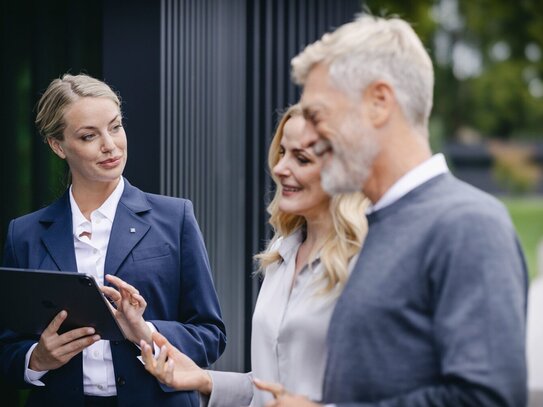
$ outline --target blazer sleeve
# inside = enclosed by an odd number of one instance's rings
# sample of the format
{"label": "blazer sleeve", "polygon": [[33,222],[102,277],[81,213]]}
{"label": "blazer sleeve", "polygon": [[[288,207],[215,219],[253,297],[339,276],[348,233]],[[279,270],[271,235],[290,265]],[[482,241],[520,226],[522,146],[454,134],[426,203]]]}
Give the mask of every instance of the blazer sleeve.
{"label": "blazer sleeve", "polygon": [[180,272],[181,276],[179,310],[179,321],[150,320],[161,333],[175,346],[188,356],[200,366],[207,367],[216,361],[224,350],[226,343],[225,327],[221,317],[220,307],[212,279],[207,253],[199,227],[195,218],[191,202],[185,199],[180,241]]}
{"label": "blazer sleeve", "polygon": [[[24,381],[25,356],[32,345],[38,341],[25,337],[6,329],[0,329],[0,374],[7,382],[18,387],[33,387]],[[13,244],[14,238],[15,221],[13,219],[9,225],[5,246],[3,264],[6,267],[21,267],[17,260]],[[2,310],[2,312],[8,312],[8,310]]]}

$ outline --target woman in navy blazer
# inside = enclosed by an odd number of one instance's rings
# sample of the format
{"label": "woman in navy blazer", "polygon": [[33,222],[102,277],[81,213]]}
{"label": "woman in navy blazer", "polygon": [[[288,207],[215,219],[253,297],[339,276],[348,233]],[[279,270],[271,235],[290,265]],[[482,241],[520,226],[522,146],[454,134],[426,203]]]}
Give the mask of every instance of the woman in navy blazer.
{"label": "woman in navy blazer", "polygon": [[[84,406],[102,405],[121,406],[197,406],[197,396],[188,392],[172,392],[147,373],[137,357],[140,353],[135,344],[142,340],[151,341],[151,333],[156,329],[201,366],[208,366],[219,358],[225,347],[225,330],[204,244],[190,201],[145,193],[133,186],[121,176],[128,156],[119,98],[106,84],[86,75],[66,75],[52,82],[40,100],[36,122],[41,133],[54,152],[68,163],[73,184],[60,199],[47,207],[12,221],[7,235],[4,266],[48,270],[90,272],[103,284],[117,286],[103,289],[116,301],[116,314],[129,340],[114,342],[103,341],[87,326],[60,335],[56,332],[67,315],[60,313],[40,337],[21,336],[6,330],[0,331],[0,370],[7,380],[18,386],[31,388],[27,405]],[[94,385],[95,378],[103,378],[105,385]],[[123,283],[107,275],[117,276],[128,284]],[[123,308],[124,301],[129,301],[133,306]]]}

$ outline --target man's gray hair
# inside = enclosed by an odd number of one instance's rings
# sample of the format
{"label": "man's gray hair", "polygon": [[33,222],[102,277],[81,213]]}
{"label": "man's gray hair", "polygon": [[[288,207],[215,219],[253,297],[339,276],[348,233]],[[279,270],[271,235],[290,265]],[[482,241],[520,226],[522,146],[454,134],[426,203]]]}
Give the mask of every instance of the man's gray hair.
{"label": "man's gray hair", "polygon": [[361,93],[368,85],[377,80],[384,80],[393,87],[397,100],[404,114],[411,124],[427,133],[427,127],[433,101],[434,72],[431,60],[421,41],[407,21],[397,18],[386,19],[362,14],[355,21],[343,25],[331,33],[327,33],[319,40],[309,45],[291,61],[293,78],[296,83],[303,85],[310,71],[316,64],[323,63],[328,66],[331,80],[342,91],[355,97],[360,97]]}

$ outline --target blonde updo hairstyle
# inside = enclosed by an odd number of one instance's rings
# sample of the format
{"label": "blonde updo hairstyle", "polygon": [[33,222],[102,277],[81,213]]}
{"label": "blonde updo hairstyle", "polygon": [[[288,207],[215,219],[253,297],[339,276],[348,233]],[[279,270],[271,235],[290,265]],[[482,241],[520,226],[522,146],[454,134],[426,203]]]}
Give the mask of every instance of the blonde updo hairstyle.
{"label": "blonde updo hairstyle", "polygon": [[49,137],[62,141],[64,137],[63,133],[66,127],[64,115],[69,106],[79,99],[85,97],[106,98],[112,100],[118,107],[121,112],[121,102],[119,97],[106,83],[85,74],[74,75],[66,74],[61,77],[63,78],[53,80],[41,97],[37,106],[37,115],[35,123],[45,143]]}
{"label": "blonde updo hairstyle", "polygon": [[[367,224],[365,216],[365,211],[368,201],[361,192],[337,195],[331,198],[330,209],[333,227],[320,250],[320,258],[325,270],[325,278],[327,282],[324,292],[329,292],[338,285],[344,284],[348,276],[349,260],[359,252],[367,232]],[[270,216],[269,222],[273,229],[274,235],[265,251],[255,255],[255,259],[258,263],[260,271],[264,272],[267,267],[282,260],[278,250],[271,250],[277,240],[290,235],[301,228],[305,228],[306,222],[304,217],[284,212],[279,209],[279,202],[282,193],[280,180],[273,173],[273,169],[280,159],[281,143],[286,122],[293,117],[302,117],[301,105],[297,104],[292,106],[283,114],[269,148],[268,159],[268,165],[276,186],[275,194],[267,209]]]}

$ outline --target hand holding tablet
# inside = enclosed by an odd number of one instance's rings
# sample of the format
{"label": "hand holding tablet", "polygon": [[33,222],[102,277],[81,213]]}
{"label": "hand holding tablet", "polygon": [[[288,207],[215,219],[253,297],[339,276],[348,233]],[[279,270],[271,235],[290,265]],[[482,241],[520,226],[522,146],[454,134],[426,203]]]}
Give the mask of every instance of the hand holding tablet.
{"label": "hand holding tablet", "polygon": [[[26,269],[0,268],[0,327],[9,329],[18,333],[39,336],[48,329],[47,334],[55,334],[62,337],[61,341],[69,339],[74,340],[83,336],[83,332],[76,329],[83,328],[93,328],[95,332],[86,336],[98,334],[102,340],[123,340],[127,337],[113,314],[114,310],[104,296],[94,278],[82,273],[50,271],[42,271]],[[74,330],[67,338],[63,334]],[[68,314],[64,316],[58,314],[64,311]]]}

